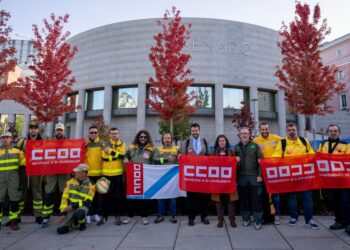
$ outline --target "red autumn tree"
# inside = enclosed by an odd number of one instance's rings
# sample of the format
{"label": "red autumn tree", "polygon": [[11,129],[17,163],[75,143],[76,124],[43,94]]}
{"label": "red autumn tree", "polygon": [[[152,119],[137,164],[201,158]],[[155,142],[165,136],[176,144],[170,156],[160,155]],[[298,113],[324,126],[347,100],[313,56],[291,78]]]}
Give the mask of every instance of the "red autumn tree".
{"label": "red autumn tree", "polygon": [[37,56],[33,58],[33,64],[28,68],[34,72],[34,77],[27,77],[18,81],[17,85],[23,91],[23,96],[15,100],[20,103],[32,111],[36,116],[38,121],[46,123],[52,121],[66,112],[74,111],[76,106],[65,103],[64,97],[72,91],[72,86],[75,82],[75,78],[71,76],[71,71],[69,65],[78,48],[70,46],[66,41],[70,34],[69,32],[63,33],[64,24],[68,22],[69,15],[55,17],[57,16],[51,13],[50,20],[44,19],[44,29],[40,32],[37,25],[33,25],[33,29],[35,37],[33,41],[33,46],[37,51]]}
{"label": "red autumn tree", "polygon": [[238,130],[242,128],[242,127],[246,127],[249,129],[251,136],[255,126],[255,122],[251,112],[250,111],[250,107],[248,103],[246,101],[242,100],[241,103],[242,107],[241,105],[240,113],[238,115],[236,112],[233,116],[232,123],[233,121],[233,126]]}
{"label": "red autumn tree", "polygon": [[150,50],[149,58],[155,71],[155,78],[149,77],[150,86],[149,93],[150,98],[145,101],[150,107],[159,112],[162,120],[170,123],[170,132],[173,133],[173,124],[183,119],[196,110],[198,105],[194,92],[189,94],[186,92],[188,87],[193,83],[194,79],[190,78],[191,70],[186,67],[190,59],[190,55],[182,52],[187,40],[189,39],[191,24],[186,25],[182,24],[182,20],[180,16],[180,11],[173,7],[172,10],[172,17],[170,17],[170,12],[166,11],[163,18],[163,22],[158,21],[157,24],[162,27],[162,32],[154,36],[156,43]]}
{"label": "red autumn tree", "polygon": [[13,70],[17,62],[17,59],[10,57],[13,57],[16,52],[15,48],[12,46],[10,46],[10,39],[9,35],[13,29],[8,25],[8,21],[11,16],[9,12],[7,12],[4,10],[0,10],[0,45],[4,44],[8,44],[9,46],[4,49],[0,51],[0,78],[3,78],[7,72]]}
{"label": "red autumn tree", "polygon": [[330,29],[327,25],[326,18],[321,21],[320,8],[317,4],[311,17],[309,5],[297,2],[295,19],[288,26],[283,23],[282,27],[279,33],[283,40],[277,44],[282,54],[282,66],[278,66],[275,74],[281,82],[276,85],[279,89],[285,91],[286,95],[286,99],[292,112],[300,113],[306,115],[324,115],[333,111],[332,107],[325,105],[328,100],[332,99],[334,94],[344,89],[344,84],[337,82],[336,78],[337,68],[334,66],[324,66],[321,61],[319,48],[326,35],[330,34]]}

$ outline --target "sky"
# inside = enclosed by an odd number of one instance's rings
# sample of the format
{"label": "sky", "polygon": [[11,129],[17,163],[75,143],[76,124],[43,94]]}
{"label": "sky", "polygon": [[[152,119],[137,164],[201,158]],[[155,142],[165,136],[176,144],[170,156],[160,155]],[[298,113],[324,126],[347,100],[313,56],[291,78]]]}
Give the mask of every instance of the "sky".
{"label": "sky", "polygon": [[[32,24],[36,24],[42,27],[42,20],[49,17],[52,12],[58,15],[70,14],[70,18],[69,22],[65,27],[73,36],[87,30],[112,23],[133,20],[149,18],[161,18],[165,10],[170,9],[175,6],[180,10],[182,17],[197,17],[223,19],[244,22],[266,27],[276,30],[280,29],[283,21],[288,23],[294,19],[295,13],[295,0],[2,0],[0,3],[0,8],[10,12],[11,16],[9,23],[13,29],[11,37],[14,39],[33,39]],[[350,0],[306,0],[300,2],[307,3],[312,7],[319,2],[321,9],[321,17],[327,19],[328,24],[332,30],[331,34],[326,37],[325,41],[330,41],[349,33],[350,33],[350,27],[348,18],[350,7]]]}

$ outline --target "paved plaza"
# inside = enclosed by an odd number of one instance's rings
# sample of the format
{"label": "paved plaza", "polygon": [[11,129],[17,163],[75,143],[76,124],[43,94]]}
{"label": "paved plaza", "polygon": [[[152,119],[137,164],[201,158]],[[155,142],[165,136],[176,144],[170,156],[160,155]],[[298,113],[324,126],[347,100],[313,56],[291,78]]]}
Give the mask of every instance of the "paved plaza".
{"label": "paved plaza", "polygon": [[0,231],[0,249],[7,249],[90,249],[138,249],[225,249],[304,249],[331,250],[350,249],[350,238],[343,230],[332,232],[327,227],[333,223],[333,217],[319,216],[314,218],[320,224],[320,230],[314,230],[306,228],[301,217],[298,225],[292,227],[288,226],[288,216],[283,216],[281,225],[277,226],[271,225],[266,225],[260,231],[255,230],[252,224],[248,227],[243,227],[241,218],[237,218],[238,227],[234,229],[226,225],[220,229],[216,227],[216,217],[210,216],[210,226],[199,223],[198,216],[194,227],[188,227],[187,222],[187,217],[178,217],[179,222],[175,224],[170,223],[167,217],[164,223],[153,224],[155,217],[150,217],[150,225],[143,226],[138,216],[133,223],[116,227],[113,216],[105,225],[99,227],[94,224],[89,225],[85,232],[73,231],[66,235],[58,235],[54,224],[45,230],[33,223],[33,217],[24,217],[20,231],[13,232],[8,227],[2,227]]}

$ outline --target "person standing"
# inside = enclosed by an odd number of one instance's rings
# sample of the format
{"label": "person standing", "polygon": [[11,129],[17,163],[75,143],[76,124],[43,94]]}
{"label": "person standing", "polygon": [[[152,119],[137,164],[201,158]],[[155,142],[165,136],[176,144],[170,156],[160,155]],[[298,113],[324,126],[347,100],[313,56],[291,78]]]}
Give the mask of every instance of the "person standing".
{"label": "person standing", "polygon": [[[59,191],[60,195],[63,193],[66,183],[70,175],[66,174],[57,174],[55,175],[46,175],[45,194],[44,204],[43,211],[43,218],[44,218],[41,225],[44,228],[48,227],[49,221],[54,209],[54,196],[57,186],[58,186]],[[65,138],[65,128],[64,124],[60,123],[56,124],[55,129],[53,140],[64,140]]]}
{"label": "person standing", "polygon": [[[89,134],[87,139],[86,137],[85,152],[85,160],[84,162],[88,165],[89,169],[88,174],[90,180],[94,185],[102,176],[102,153],[103,141],[99,139],[98,132],[98,128],[92,124],[89,129]],[[90,215],[92,215],[94,221],[98,223],[101,219],[98,214],[100,206],[100,194],[96,193],[92,202],[91,207],[89,211],[89,215],[87,217],[87,224],[91,223],[90,222]]]}
{"label": "person standing", "polygon": [[[154,164],[155,148],[151,136],[147,130],[140,130],[136,135],[126,154],[126,162],[132,162],[146,164]],[[152,200],[128,200],[128,217],[123,220],[123,224],[128,224],[131,220],[131,219],[135,214],[135,210],[141,208],[142,225],[146,225],[150,223],[147,219],[151,205]]]}
{"label": "person standing", "polygon": [[[260,136],[253,138],[253,142],[259,145],[259,146],[264,158],[271,158],[276,148],[277,144],[281,139],[281,137],[275,134],[270,134],[270,128],[268,123],[264,122],[259,124]],[[279,194],[269,195],[266,190],[264,183],[262,183],[263,185],[262,201],[263,205],[263,219],[264,223],[268,223],[272,222],[276,225],[280,225],[280,213]],[[271,208],[272,204],[274,209],[275,209],[274,213],[274,217],[272,217],[273,212]]]}
{"label": "person standing", "polygon": [[[178,147],[173,144],[173,138],[171,134],[172,133],[164,133],[162,136],[162,146],[158,146],[159,163],[162,164],[177,164],[178,162]],[[174,198],[170,199],[158,199],[157,201],[158,209],[158,213],[157,217],[154,222],[156,223],[160,223],[164,221],[165,208],[166,202],[167,200],[169,203],[169,208],[170,218],[169,220],[173,223],[177,223],[176,214],[176,200],[177,199]]]}
{"label": "person standing", "polygon": [[[236,227],[235,216],[235,203],[238,199],[238,194],[236,190],[235,192],[228,194],[213,194],[211,195],[211,199],[216,202],[216,209],[218,217],[218,220],[217,227],[221,228],[223,227],[224,219],[224,202],[227,201],[230,226],[235,228]],[[211,155],[216,156],[234,156],[234,152],[231,148],[230,150],[230,145],[229,141],[225,135],[219,135],[216,140],[214,148],[214,150]],[[239,162],[240,158],[236,157],[238,162]]]}
{"label": "person standing", "polygon": [[[277,145],[275,151],[272,156],[275,157],[283,157],[296,156],[301,155],[314,154],[314,151],[310,145],[309,141],[305,138],[298,136],[297,132],[297,128],[296,124],[292,123],[288,123],[286,127],[286,131],[287,137],[281,140]],[[300,192],[302,194],[304,214],[306,226],[313,229],[318,230],[319,228],[312,218],[313,210],[313,204],[312,193],[311,189],[306,191]],[[297,201],[295,192],[288,193],[288,199],[289,209],[291,214],[291,218],[289,222],[289,226],[295,226],[298,222]]]}
{"label": "person standing", "polygon": [[102,159],[103,163],[102,174],[104,177],[110,181],[110,186],[107,194],[103,198],[102,206],[103,210],[103,219],[96,225],[101,225],[107,220],[111,206],[114,210],[115,220],[116,225],[122,225],[121,216],[122,212],[123,190],[123,184],[124,160],[126,153],[126,148],[125,144],[119,137],[119,132],[118,128],[112,127],[109,132],[109,140],[104,143],[102,153]]}
{"label": "person standing", "polygon": [[[206,156],[210,155],[209,152],[208,144],[206,140],[200,136],[200,126],[197,122],[190,125],[190,131],[191,135],[189,139],[182,143],[181,150],[182,154],[192,155],[195,156],[206,155]],[[188,220],[189,218],[188,225],[190,226],[194,226],[194,222],[196,214],[195,213],[195,206],[196,200],[198,200],[201,217],[201,221],[206,225],[210,224],[210,223],[207,217],[208,211],[208,207],[210,199],[210,195],[205,193],[187,192],[187,198],[186,198],[188,214]]]}
{"label": "person standing", "polygon": [[[22,213],[24,208],[24,204],[26,200],[28,189],[28,184],[32,193],[33,211],[35,218],[35,223],[41,224],[43,219],[42,218],[43,199],[42,194],[42,176],[39,175],[27,177],[26,173],[26,169],[24,164],[20,164],[19,172],[20,178],[20,188],[22,195],[19,204],[21,212]],[[25,153],[27,142],[30,140],[41,140],[43,139],[39,132],[39,126],[36,124],[30,124],[29,128],[29,132],[26,138],[20,140],[17,144],[17,148]]]}
{"label": "person standing", "polygon": [[0,229],[2,221],[5,196],[8,195],[10,203],[10,209],[9,213],[10,227],[13,230],[19,230],[18,220],[20,215],[19,201],[21,196],[19,189],[19,163],[25,159],[23,152],[16,148],[12,147],[12,134],[9,132],[3,132],[0,137],[2,145],[0,149]]}
{"label": "person standing", "polygon": [[261,192],[262,194],[262,173],[259,164],[259,159],[262,158],[262,154],[258,145],[250,140],[251,135],[249,128],[244,127],[239,130],[240,141],[235,147],[235,154],[240,157],[240,161],[238,165],[238,189],[240,200],[240,209],[243,220],[243,226],[249,226],[250,222],[250,207],[249,205],[251,201],[252,208],[255,224],[255,229],[257,230],[261,229],[262,217],[263,212],[262,209]]}
{"label": "person standing", "polygon": [[[348,235],[350,235],[350,188],[342,188],[340,189],[329,189],[330,195],[331,195],[332,205],[334,212],[335,218],[335,222],[329,228],[332,230],[336,230],[345,229]],[[341,131],[338,125],[334,124],[330,124],[327,129],[328,139],[322,142],[318,149],[318,152],[329,154],[350,154],[350,148],[348,143],[340,139],[340,135]]]}
{"label": "person standing", "polygon": [[95,187],[90,181],[87,175],[88,173],[88,166],[85,164],[80,164],[75,168],[73,169],[74,173],[74,177],[69,180],[66,185],[62,197],[60,207],[61,215],[58,220],[59,225],[57,229],[57,234],[64,234],[68,232],[73,229],[74,225],[79,225],[79,231],[86,231],[86,216],[88,212],[92,202],[95,192]]}

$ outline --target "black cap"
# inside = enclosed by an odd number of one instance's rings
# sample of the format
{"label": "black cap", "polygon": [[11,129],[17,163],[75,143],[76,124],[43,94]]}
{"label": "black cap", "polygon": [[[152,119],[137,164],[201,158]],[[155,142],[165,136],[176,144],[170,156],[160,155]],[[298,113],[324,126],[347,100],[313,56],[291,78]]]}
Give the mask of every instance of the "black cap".
{"label": "black cap", "polygon": [[36,128],[36,129],[40,127],[36,124],[30,124],[29,127],[29,129]]}

